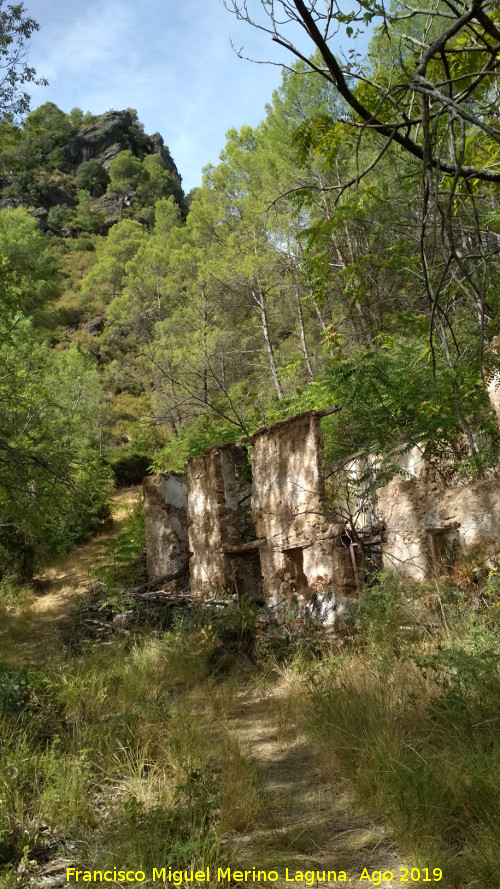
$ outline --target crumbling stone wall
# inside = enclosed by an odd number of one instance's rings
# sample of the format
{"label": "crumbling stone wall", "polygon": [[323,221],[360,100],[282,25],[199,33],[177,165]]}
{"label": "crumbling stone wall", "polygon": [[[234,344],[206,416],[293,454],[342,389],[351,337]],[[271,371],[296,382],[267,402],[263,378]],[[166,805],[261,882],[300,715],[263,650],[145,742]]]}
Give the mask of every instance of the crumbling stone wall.
{"label": "crumbling stone wall", "polygon": [[[498,369],[493,372],[488,381],[486,389],[490,404],[495,416],[498,428],[500,428],[500,370]],[[494,354],[497,361],[497,365],[500,354],[500,334],[492,339],[487,348],[487,351]]]}
{"label": "crumbling stone wall", "polygon": [[[330,594],[337,608],[359,588],[363,573],[363,553],[378,563],[381,547],[383,564],[412,579],[423,580],[452,562],[459,554],[482,542],[496,551],[500,546],[500,478],[495,477],[449,489],[426,463],[418,446],[395,460],[411,478],[398,476],[377,492],[377,499],[363,503],[363,493],[355,482],[363,479],[371,464],[354,457],[342,467],[345,484],[331,479],[336,505],[330,510],[326,505],[321,417],[331,411],[311,411],[258,431],[252,438],[211,448],[188,462],[185,477],[172,472],[144,480],[144,503],[149,575],[152,579],[175,573],[189,565],[191,589],[229,592],[276,604],[296,593],[304,600],[313,591]],[[247,447],[252,446],[250,462]],[[374,470],[378,458],[372,457]]]}
{"label": "crumbling stone wall", "polygon": [[482,544],[496,551],[500,540],[500,480],[496,477],[481,480],[453,488],[445,488],[441,480],[429,471],[409,480],[397,476],[384,488],[379,489],[377,509],[386,526],[383,559],[385,565],[398,573],[419,581],[441,572],[456,559],[460,552],[469,552],[474,545]]}
{"label": "crumbling stone wall", "polygon": [[488,397],[497,422],[497,426],[500,426],[500,373],[496,372],[488,383],[487,390]]}
{"label": "crumbling stone wall", "polygon": [[196,591],[206,588],[225,590],[234,590],[234,580],[231,562],[226,551],[245,543],[245,514],[242,504],[249,490],[248,463],[247,453],[243,444],[238,442],[212,448],[187,463],[189,543],[191,554],[190,570],[191,588]]}
{"label": "crumbling stone wall", "polygon": [[[342,537],[342,527],[328,511],[325,500],[322,437],[320,419],[326,412],[307,413],[261,430],[250,439],[211,448],[188,462],[180,494],[180,477],[173,473],[145,480],[144,501],[148,554],[148,573],[153,578],[176,571],[180,562],[185,566],[189,558],[190,588],[196,592],[203,590],[230,592],[256,600],[277,603],[296,593],[305,600],[312,592],[327,593],[337,608],[356,589],[351,554]],[[250,464],[246,448],[250,443],[253,447]]]}
{"label": "crumbling stone wall", "polygon": [[325,502],[322,435],[320,422],[321,412],[309,412],[257,432],[253,437],[253,448],[251,459],[253,475],[252,498],[252,512],[257,538],[261,538],[262,544],[259,550],[265,600],[276,602],[294,592],[306,595],[313,590],[322,593],[329,590],[338,602],[355,590],[353,571],[349,553],[341,544],[340,535],[341,529],[327,509]]}
{"label": "crumbling stone wall", "polygon": [[173,472],[145,478],[143,484],[143,510],[145,526],[148,577],[153,580],[188,569],[189,556],[187,515],[186,511],[187,489],[184,475]]}

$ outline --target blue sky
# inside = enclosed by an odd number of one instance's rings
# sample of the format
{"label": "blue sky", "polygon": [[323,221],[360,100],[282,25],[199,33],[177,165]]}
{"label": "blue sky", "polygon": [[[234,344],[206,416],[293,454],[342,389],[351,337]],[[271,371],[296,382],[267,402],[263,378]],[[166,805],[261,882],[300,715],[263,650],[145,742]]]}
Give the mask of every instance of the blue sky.
{"label": "blue sky", "polygon": [[[32,108],[50,100],[67,112],[76,107],[98,114],[111,109],[136,108],[147,133],[161,132],[182,176],[185,192],[200,184],[202,168],[208,163],[217,163],[228,129],[246,124],[256,125],[264,118],[266,104],[281,81],[281,65],[255,64],[239,59],[231,47],[231,41],[251,58],[289,64],[294,58],[271,41],[269,36],[239,21],[225,9],[221,0],[31,0],[24,0],[26,11],[40,23],[40,31],[31,38],[29,63],[49,81],[49,87],[32,87]],[[299,33],[287,32],[307,55],[313,49],[298,28]],[[260,0],[249,0],[249,9],[258,12],[261,8]]]}
{"label": "blue sky", "polygon": [[26,10],[40,23],[40,31],[31,38],[29,62],[50,81],[47,88],[32,88],[32,108],[50,100],[67,112],[75,106],[99,114],[109,109],[136,108],[147,133],[161,132],[182,175],[185,191],[201,183],[201,168],[209,162],[217,163],[227,129],[245,124],[256,125],[264,116],[264,107],[281,80],[281,67],[254,64],[238,59],[231,47],[231,40],[253,57],[285,59],[286,53],[273,45],[268,37],[238,21],[224,7],[221,0],[89,0],[79,3],[74,0],[25,0]]}

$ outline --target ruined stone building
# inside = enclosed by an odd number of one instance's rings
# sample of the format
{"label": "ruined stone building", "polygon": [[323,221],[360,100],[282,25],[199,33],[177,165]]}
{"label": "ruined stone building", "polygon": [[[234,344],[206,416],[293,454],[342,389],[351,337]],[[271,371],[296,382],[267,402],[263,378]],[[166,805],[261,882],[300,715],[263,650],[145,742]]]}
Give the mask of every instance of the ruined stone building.
{"label": "ruined stone building", "polygon": [[275,425],[256,433],[252,440],[253,446],[251,458],[253,479],[252,492],[252,515],[255,526],[256,539],[260,541],[259,553],[265,601],[278,601],[293,592],[305,594],[307,590],[329,595],[338,605],[356,590],[349,549],[342,539],[342,528],[335,513],[328,507],[325,495],[323,456],[323,442],[320,420],[329,411],[317,412],[312,411]]}
{"label": "ruined stone building", "polygon": [[496,477],[448,488],[423,459],[417,447],[400,458],[403,472],[377,491],[376,499],[353,497],[344,481],[366,473],[366,466],[354,457],[332,481],[326,496],[321,418],[337,409],[323,411],[311,411],[265,428],[246,439],[213,447],[188,462],[185,474],[169,473],[144,480],[144,504],[149,574],[152,579],[185,573],[192,591],[228,592],[275,605],[297,593],[305,601],[314,593],[322,594],[337,612],[358,591],[367,562],[373,567],[383,565],[416,581],[441,573],[462,552],[467,552],[479,542],[497,552],[500,533],[500,478]]}
{"label": "ruined stone building", "polygon": [[155,578],[187,572],[189,557],[187,511],[187,491],[183,475],[171,472],[167,474],[145,478],[143,484],[143,509],[145,529],[147,564],[148,577]]}
{"label": "ruined stone building", "polygon": [[154,578],[177,572],[189,562],[189,581],[192,591],[228,591],[261,602],[277,602],[293,594],[328,593],[328,598],[339,604],[356,589],[350,552],[342,538],[342,527],[327,505],[325,497],[321,419],[332,410],[312,411],[262,429],[248,439],[213,447],[188,462],[184,476],[172,473],[146,479],[144,485],[144,501],[149,575]]}
{"label": "ruined stone building", "polygon": [[410,478],[397,477],[377,492],[377,509],[385,524],[383,551],[383,564],[399,574],[417,581],[421,581],[446,572],[461,553],[468,553],[479,544],[493,555],[500,550],[500,477],[494,476],[449,488],[433,473],[425,471]]}

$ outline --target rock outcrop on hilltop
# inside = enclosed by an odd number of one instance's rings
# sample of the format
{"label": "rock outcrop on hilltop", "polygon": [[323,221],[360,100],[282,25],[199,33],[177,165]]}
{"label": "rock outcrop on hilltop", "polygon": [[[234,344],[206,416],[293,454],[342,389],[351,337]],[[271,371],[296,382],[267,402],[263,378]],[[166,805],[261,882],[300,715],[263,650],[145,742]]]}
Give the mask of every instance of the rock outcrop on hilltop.
{"label": "rock outcrop on hilltop", "polygon": [[72,168],[76,169],[81,163],[93,159],[98,160],[106,170],[121,151],[131,149],[134,154],[142,160],[147,154],[159,154],[165,167],[177,180],[181,185],[181,177],[161,135],[157,133],[150,136],[141,133],[140,144],[134,144],[134,139],[130,132],[135,123],[133,116],[129,110],[105,112],[91,125],[79,131],[63,148],[64,155]]}
{"label": "rock outcrop on hilltop", "polygon": [[94,124],[81,130],[64,146],[63,151],[68,161],[74,169],[83,162],[95,158],[108,167],[113,158],[126,147],[123,138],[134,121],[129,111],[109,111],[100,116]]}
{"label": "rock outcrop on hilltop", "polygon": [[[147,134],[133,109],[107,111],[99,116],[83,115],[80,123],[49,102],[28,117],[23,127],[12,133],[12,143],[0,159],[0,210],[24,206],[37,220],[39,227],[64,237],[71,237],[83,229],[103,234],[126,213],[129,217],[151,219],[151,214],[145,213],[159,198],[172,196],[185,212],[181,175],[160,133]],[[147,156],[158,156],[165,176],[158,175],[153,186],[147,187],[149,174],[146,170],[138,189],[132,181],[128,193],[111,189],[109,171],[114,160],[125,150],[142,162]],[[80,218],[76,218],[82,191],[89,191],[90,204],[80,212]],[[82,165],[93,164],[82,173]]]}

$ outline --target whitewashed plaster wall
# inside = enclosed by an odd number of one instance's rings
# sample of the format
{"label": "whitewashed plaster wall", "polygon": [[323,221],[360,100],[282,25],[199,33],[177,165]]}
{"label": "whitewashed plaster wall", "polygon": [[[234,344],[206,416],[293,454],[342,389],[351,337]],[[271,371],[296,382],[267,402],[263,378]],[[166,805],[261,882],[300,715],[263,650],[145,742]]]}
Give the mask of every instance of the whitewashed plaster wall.
{"label": "whitewashed plaster wall", "polygon": [[148,576],[152,581],[187,568],[189,559],[187,517],[186,513],[187,487],[183,475],[172,472],[145,478],[143,484],[143,509],[145,529]]}

